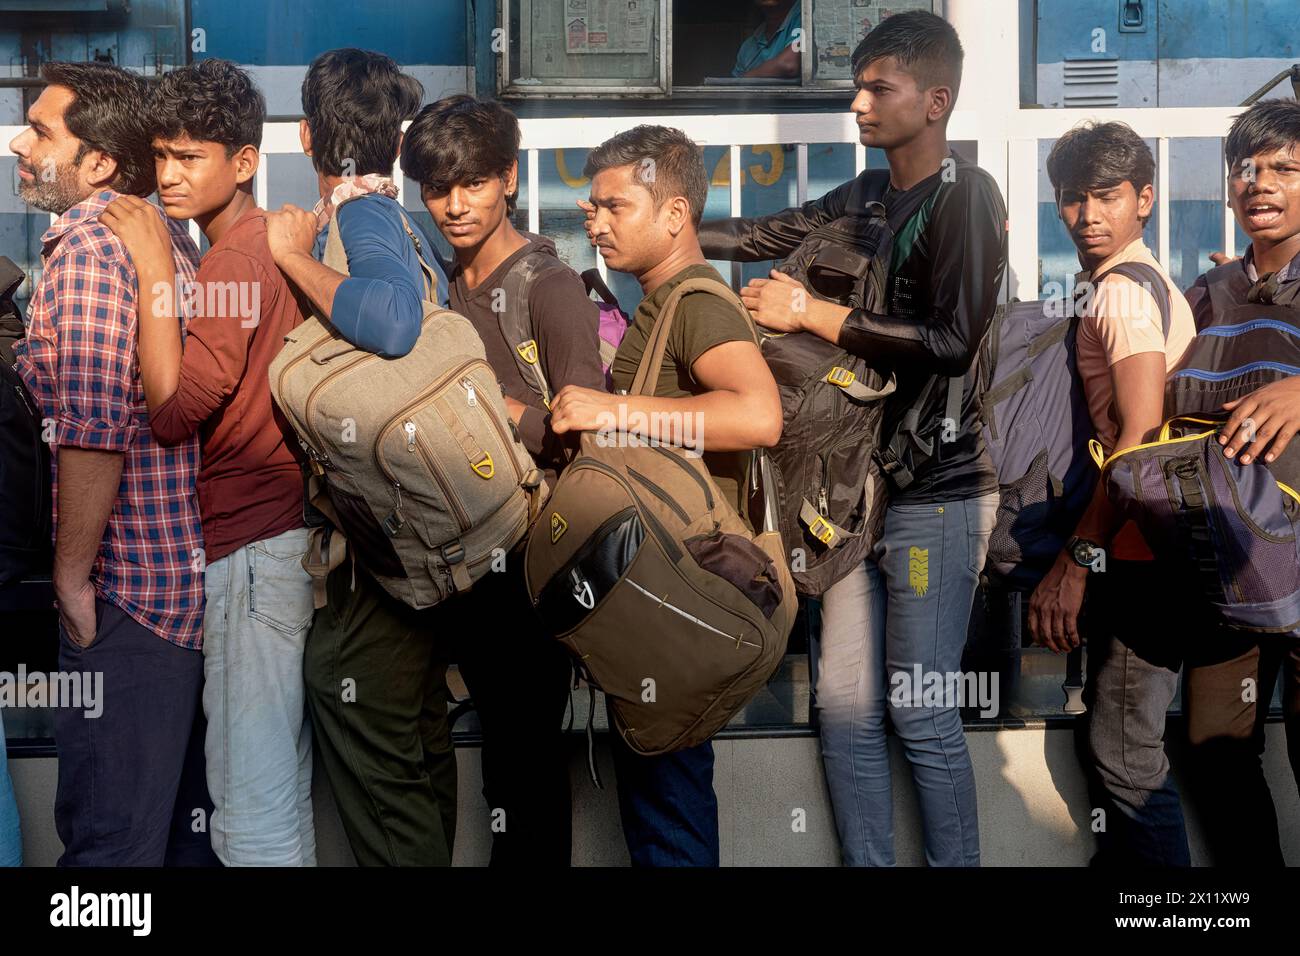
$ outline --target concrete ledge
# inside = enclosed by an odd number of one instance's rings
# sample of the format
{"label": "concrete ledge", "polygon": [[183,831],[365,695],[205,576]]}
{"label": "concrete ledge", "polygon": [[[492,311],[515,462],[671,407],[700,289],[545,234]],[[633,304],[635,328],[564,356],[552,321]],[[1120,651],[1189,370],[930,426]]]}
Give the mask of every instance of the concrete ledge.
{"label": "concrete ledge", "polygon": [[[983,863],[987,866],[1084,866],[1094,848],[1085,783],[1074,754],[1071,731],[1059,726],[967,734],[977,778]],[[719,797],[722,863],[736,866],[838,866],[838,844],[822,772],[818,740],[810,735],[716,739],[715,788]],[[596,791],[587,774],[585,740],[575,734],[570,763],[574,797],[574,865],[619,867],[629,862],[619,822],[610,756],[598,738],[597,756],[606,790]],[[52,820],[57,764],[52,757],[17,757],[9,762],[20,806],[26,865],[52,866],[61,851]],[[458,746],[460,806],[454,860],[457,866],[485,866],[490,846],[489,814],[482,799],[478,747]],[[1300,865],[1300,798],[1286,758],[1284,727],[1276,723],[1268,725],[1265,765],[1277,810],[1284,853],[1290,865]],[[924,865],[918,816],[910,775],[897,738],[890,738],[898,864]],[[326,780],[318,772],[315,785],[319,862],[324,866],[353,864]],[[1208,863],[1199,821],[1187,810],[1194,863]],[[805,821],[802,831],[793,826],[798,814]],[[1172,754],[1176,776],[1180,759]]]}

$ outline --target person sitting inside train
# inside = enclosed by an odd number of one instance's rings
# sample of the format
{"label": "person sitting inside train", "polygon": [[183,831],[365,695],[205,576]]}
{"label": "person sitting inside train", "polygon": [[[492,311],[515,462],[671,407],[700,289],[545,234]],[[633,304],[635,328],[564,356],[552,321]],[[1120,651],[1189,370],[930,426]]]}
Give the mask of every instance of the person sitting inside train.
{"label": "person sitting inside train", "polygon": [[797,0],[754,0],[763,15],[763,21],[739,48],[732,77],[797,79],[801,73],[801,3]]}

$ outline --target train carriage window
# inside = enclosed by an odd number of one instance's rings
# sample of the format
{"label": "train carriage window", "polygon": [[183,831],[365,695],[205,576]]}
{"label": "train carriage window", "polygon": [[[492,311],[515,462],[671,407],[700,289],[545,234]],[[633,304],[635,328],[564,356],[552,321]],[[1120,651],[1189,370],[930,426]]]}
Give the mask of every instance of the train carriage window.
{"label": "train carriage window", "polygon": [[897,13],[915,10],[933,11],[934,3],[929,0],[813,0],[805,0],[811,15],[807,17],[810,44],[813,55],[806,58],[803,78],[804,84],[821,88],[852,87],[851,55],[860,40],[883,20]]}
{"label": "train carriage window", "polygon": [[799,95],[852,86],[851,55],[859,40],[882,20],[904,10],[933,10],[932,0],[724,0],[706,5],[677,4],[672,13],[673,92],[721,94],[760,91],[773,95]]}
{"label": "train carriage window", "polygon": [[850,62],[852,50],[867,32],[888,16],[907,10],[933,10],[933,0],[711,0],[707,3],[678,0],[502,0],[504,35],[493,38],[493,52],[501,55],[501,92],[508,96],[707,96],[724,98],[761,92],[775,96],[815,94],[852,85]]}
{"label": "train carriage window", "polygon": [[662,25],[668,22],[669,0],[502,0],[505,34],[493,38],[493,52],[500,55],[502,92],[522,96],[542,94],[586,96],[610,94],[664,95],[668,93],[667,57],[668,35]]}

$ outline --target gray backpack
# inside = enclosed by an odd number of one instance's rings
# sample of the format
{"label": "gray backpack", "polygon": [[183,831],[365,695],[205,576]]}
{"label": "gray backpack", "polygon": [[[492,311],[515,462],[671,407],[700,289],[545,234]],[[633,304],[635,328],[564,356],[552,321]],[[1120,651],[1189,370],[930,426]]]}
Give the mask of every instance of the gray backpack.
{"label": "gray backpack", "polygon": [[[780,390],[783,414],[782,440],[768,454],[792,576],[800,594],[819,596],[863,561],[878,536],[887,492],[877,458],[882,448],[882,422],[886,398],[896,390],[895,376],[885,377],[864,360],[812,333],[764,334],[761,349]],[[853,308],[883,309],[896,227],[909,218],[933,191],[912,194],[905,205],[888,212],[882,201],[889,180],[887,171],[869,179],[864,210],[831,221],[811,231],[776,268],[803,283],[813,297]]]}
{"label": "gray backpack", "polygon": [[[1001,485],[996,522],[990,540],[986,571],[998,582],[1014,590],[1033,591],[1073,533],[1094,492],[1098,471],[1086,448],[1095,433],[1076,363],[1077,316],[1071,300],[1015,302],[998,308],[979,353],[985,442]],[[1111,271],[1153,288],[1167,339],[1171,317],[1169,298],[1160,273],[1145,263],[1123,263],[1092,279],[1094,287]]]}
{"label": "gray backpack", "polygon": [[[286,344],[268,370],[274,400],[293,427],[311,463],[310,499],[335,526],[316,530],[304,566],[316,580],[316,607],[324,606],[324,577],[344,559],[340,531],[362,565],[392,596],[415,608],[428,607],[464,590],[490,569],[493,558],[517,545],[545,498],[544,478],[519,439],[478,334],[469,320],[436,304],[434,274],[420,255],[425,281],[423,328],[413,350],[399,358],[384,358],[351,345],[322,317],[310,318],[286,336]],[[347,257],[336,226],[328,234],[323,263],[347,275]],[[421,254],[420,242],[403,215],[404,229]]]}

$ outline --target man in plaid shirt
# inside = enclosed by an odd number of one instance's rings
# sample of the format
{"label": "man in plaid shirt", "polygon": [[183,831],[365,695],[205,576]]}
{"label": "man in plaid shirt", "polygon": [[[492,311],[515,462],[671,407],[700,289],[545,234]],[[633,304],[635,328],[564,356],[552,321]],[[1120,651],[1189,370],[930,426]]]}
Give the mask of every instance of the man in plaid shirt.
{"label": "man in plaid shirt", "polygon": [[[202,689],[203,545],[195,484],[198,461],[197,438],[167,449],[154,442],[135,359],[137,321],[177,321],[174,295],[136,289],[135,268],[120,241],[98,222],[99,212],[120,193],[145,196],[154,190],[152,151],[145,124],[145,81],[119,68],[101,64],[49,63],[41,71],[48,85],[28,112],[29,127],[10,144],[18,159],[21,197],[32,206],[60,215],[42,237],[43,274],[31,297],[26,341],[17,348],[19,372],[44,410],[47,440],[54,446],[55,555],[53,581],[60,617],[59,670],[71,674],[102,674],[102,713],[94,718],[68,707],[55,711],[55,736],[60,758],[55,821],[65,848],[60,865],[152,865],[213,862],[205,828],[190,824],[211,814],[203,777]],[[191,239],[172,224],[173,258],[178,279],[193,280],[199,255]]]}

